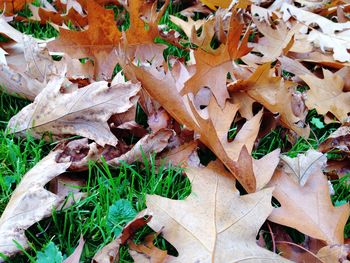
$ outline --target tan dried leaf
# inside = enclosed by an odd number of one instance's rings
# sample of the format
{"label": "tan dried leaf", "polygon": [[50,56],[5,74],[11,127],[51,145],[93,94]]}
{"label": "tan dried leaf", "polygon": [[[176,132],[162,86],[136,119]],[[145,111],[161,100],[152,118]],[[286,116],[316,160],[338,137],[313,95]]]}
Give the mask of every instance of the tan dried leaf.
{"label": "tan dried leaf", "polygon": [[147,208],[146,213],[150,213],[155,218],[147,224],[156,231],[160,231],[164,227],[162,233],[165,239],[175,246],[179,254],[178,258],[169,256],[168,262],[234,262],[238,261],[257,262],[289,262],[256,244],[256,237],[258,230],[272,210],[271,203],[271,188],[252,194],[241,196],[235,186],[235,182],[224,169],[220,163],[211,163],[206,169],[192,168],[188,169],[188,176],[192,183],[192,194],[184,200],[173,200],[149,194],[146,199]]}
{"label": "tan dried leaf", "polygon": [[[289,4],[285,2],[280,9],[283,13],[283,20],[286,21],[291,17],[295,18],[300,22],[304,24],[304,30],[299,31],[295,38],[302,39],[309,43],[319,46],[324,53],[328,49],[332,49],[334,59],[343,62],[350,62],[350,55],[347,50],[350,48],[350,27],[349,23],[337,23],[330,20],[317,14],[312,13],[301,9]],[[318,25],[321,30],[321,32],[313,28],[310,33],[306,34],[310,28],[310,26],[315,24]]]}
{"label": "tan dried leaf", "polygon": [[298,76],[307,83],[310,88],[307,92],[306,105],[309,109],[316,109],[319,114],[326,114],[329,112],[333,114],[338,120],[342,122],[346,121],[348,114],[350,111],[350,92],[343,91],[344,86],[344,82],[342,78],[328,70],[324,69],[323,70],[324,79],[321,79],[313,75],[304,75]]}
{"label": "tan dried leaf", "polygon": [[321,259],[323,263],[332,263],[337,262],[348,263],[350,262],[349,258],[350,254],[350,244],[345,244],[343,245],[335,245],[327,246],[319,250],[320,251],[316,255]]}
{"label": "tan dried leaf", "polygon": [[132,236],[138,229],[145,225],[150,221],[152,217],[145,218],[143,212],[141,212],[130,222],[125,226],[121,234],[114,240],[105,246],[99,251],[96,253],[91,262],[94,263],[112,263],[119,262],[119,251],[120,245],[125,244]]}
{"label": "tan dried leaf", "polygon": [[167,255],[167,251],[157,248],[153,243],[157,235],[155,234],[150,234],[145,237],[144,241],[140,244],[136,244],[132,241],[128,242],[129,246],[129,252],[133,259],[135,263],[161,263],[166,262]]}
{"label": "tan dried leaf", "polygon": [[280,77],[273,76],[270,69],[270,63],[266,63],[258,67],[251,77],[245,80],[240,81],[235,84],[230,85],[230,89],[234,91],[239,90],[243,90],[252,98],[263,105],[266,108],[273,113],[279,113],[281,116],[281,121],[284,126],[294,131],[299,135],[306,137],[309,135],[310,128],[302,128],[303,122],[303,118],[296,116],[293,110],[293,87],[297,85],[290,81],[285,81]]}
{"label": "tan dried leaf", "polygon": [[0,218],[0,234],[1,238],[0,243],[0,252],[5,255],[10,256],[20,251],[14,240],[20,244],[24,249],[28,248],[27,238],[25,236],[25,230],[35,223],[48,216],[51,215],[52,209],[57,207],[62,203],[63,199],[45,189],[44,186],[55,177],[65,172],[70,165],[70,162],[61,163],[57,163],[55,159],[58,154],[58,152],[53,151],[35,166],[31,170],[25,174],[21,181],[12,195],[10,200]]}
{"label": "tan dried leaf", "polygon": [[[322,172],[321,168],[324,162],[318,158],[316,154],[312,154],[309,161],[307,157],[309,154],[301,159],[293,160],[289,165],[277,170],[274,175],[268,186],[276,186],[273,195],[279,202],[282,207],[275,208],[268,219],[274,222],[291,227],[314,238],[326,241],[329,244],[342,244],[344,241],[344,227],[349,216],[350,212],[349,203],[338,207],[334,207],[330,198],[329,188],[326,176]],[[296,182],[295,177],[302,178],[303,174],[296,174],[290,167],[299,169],[299,173],[303,171],[310,174],[306,176],[307,178],[306,182],[302,185]],[[291,162],[289,158],[286,162]],[[308,163],[310,167],[305,167]]]}
{"label": "tan dried leaf", "polygon": [[259,63],[271,62],[275,60],[282,54],[286,54],[290,49],[293,42],[293,37],[296,32],[300,29],[301,25],[299,24],[293,25],[292,28],[288,28],[286,24],[281,20],[274,28],[265,21],[260,22],[257,18],[253,17],[253,21],[260,33],[261,33],[265,36],[259,39],[259,41],[257,44],[253,44],[254,50],[259,52],[264,55],[259,59]]}
{"label": "tan dried leaf", "polygon": [[113,114],[125,112],[134,105],[130,100],[137,94],[140,89],[140,84],[123,83],[108,87],[108,83],[103,81],[93,83],[81,89],[76,90],[70,93],[61,93],[60,89],[63,82],[63,78],[55,78],[50,81],[47,86],[37,97],[33,103],[27,106],[11,119],[8,125],[8,129],[16,133],[25,134],[28,130],[36,137],[40,137],[48,131],[55,137],[63,137],[67,135],[79,135],[96,141],[99,145],[104,146],[105,144],[116,145],[118,142],[117,138],[112,134],[108,125],[107,121]]}

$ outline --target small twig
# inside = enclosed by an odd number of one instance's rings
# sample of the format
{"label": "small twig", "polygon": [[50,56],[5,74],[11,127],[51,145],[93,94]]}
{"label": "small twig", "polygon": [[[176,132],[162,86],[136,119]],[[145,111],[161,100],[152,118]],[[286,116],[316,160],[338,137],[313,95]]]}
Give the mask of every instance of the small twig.
{"label": "small twig", "polygon": [[276,253],[276,247],[275,238],[271,227],[268,221],[267,224],[267,225],[271,236],[273,249],[273,252]]}

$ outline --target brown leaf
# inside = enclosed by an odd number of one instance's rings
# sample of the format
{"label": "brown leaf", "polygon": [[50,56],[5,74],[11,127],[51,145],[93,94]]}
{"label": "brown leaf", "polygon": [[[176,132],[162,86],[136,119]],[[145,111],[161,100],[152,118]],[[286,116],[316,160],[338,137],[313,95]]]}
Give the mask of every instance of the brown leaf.
{"label": "brown leaf", "polygon": [[78,263],[80,262],[80,258],[82,253],[85,242],[83,236],[81,235],[78,246],[76,248],[72,254],[67,258],[62,262],[64,263]]}
{"label": "brown leaf", "polygon": [[94,0],[87,1],[87,9],[89,26],[87,30],[78,32],[60,28],[60,34],[58,38],[48,43],[49,51],[54,51],[63,52],[69,55],[70,57],[79,59],[82,58],[89,57],[94,59],[95,71],[95,77],[100,78],[109,79],[112,75],[116,62],[114,49],[120,41],[121,34],[116,25],[114,19],[114,14],[113,10],[107,10],[97,4]]}
{"label": "brown leaf", "polygon": [[324,79],[320,79],[313,75],[303,75],[299,77],[306,82],[311,89],[307,91],[306,106],[310,109],[316,109],[319,114],[326,114],[329,112],[333,114],[338,120],[342,122],[346,121],[348,114],[350,111],[350,92],[343,92],[344,82],[341,77],[323,68]]}
{"label": "brown leaf", "polygon": [[345,262],[349,262],[350,252],[350,244],[346,244],[344,245],[333,245],[325,247],[320,250],[317,255],[318,256],[322,259],[322,262],[327,263],[342,262],[347,263]]}
{"label": "brown leaf", "polygon": [[76,90],[70,93],[62,94],[60,90],[63,80],[62,78],[57,78],[50,81],[46,88],[37,97],[33,103],[27,106],[11,119],[8,125],[8,129],[16,133],[24,134],[29,130],[35,137],[39,138],[48,131],[55,137],[62,137],[77,134],[95,140],[99,145],[104,146],[105,144],[116,145],[118,141],[111,132],[108,126],[107,121],[113,114],[125,112],[134,105],[129,100],[138,93],[141,85],[128,83],[124,84],[119,84],[109,87],[107,82],[102,81],[93,83],[81,89]]}
{"label": "brown leaf", "polygon": [[32,0],[1,0],[0,3],[0,10],[5,10],[5,15],[12,15],[23,9],[26,4],[32,2]]}
{"label": "brown leaf", "polygon": [[276,247],[283,257],[284,257],[295,262],[305,263],[309,262],[318,263],[323,263],[320,258],[318,258],[316,254],[319,250],[321,248],[325,246],[325,243],[319,240],[315,239],[305,236],[305,240],[302,244],[298,244],[294,243],[291,237],[286,231],[286,229],[279,225],[274,224],[272,228],[273,232],[274,240],[275,238]]}
{"label": "brown leaf", "polygon": [[144,242],[140,244],[136,244],[132,241],[128,241],[129,247],[129,252],[135,263],[139,262],[146,263],[146,262],[153,263],[164,263],[167,257],[167,251],[162,250],[156,247],[153,243],[156,236],[155,234],[150,234],[145,237]]}
{"label": "brown leaf", "polygon": [[75,26],[78,27],[83,28],[88,24],[88,20],[87,17],[82,15],[73,8],[70,8],[66,14],[63,14],[49,10],[48,10],[41,7],[39,8],[38,9],[38,14],[40,19],[40,23],[42,24],[46,24],[47,22],[51,22],[58,25],[66,24],[71,23]]}
{"label": "brown leaf", "polygon": [[348,154],[350,154],[350,122],[346,122],[343,126],[339,127],[338,129],[328,136],[328,138],[319,145],[319,151],[326,153],[327,152],[333,149],[337,149]]}
{"label": "brown leaf", "polygon": [[0,243],[0,252],[6,256],[10,256],[20,251],[19,247],[12,241],[14,240],[20,244],[24,249],[28,248],[27,238],[25,236],[25,230],[35,223],[48,216],[51,215],[52,209],[57,207],[62,203],[63,199],[45,189],[44,186],[55,177],[65,172],[70,165],[70,162],[57,163],[55,159],[59,152],[53,151],[43,159],[28,172],[24,176],[14,192],[13,193],[10,200],[0,218],[0,234],[1,238]]}
{"label": "brown leaf", "polygon": [[247,43],[249,34],[245,34],[241,42],[240,41],[240,36],[243,31],[243,25],[232,15],[230,22],[230,27],[226,44],[221,46],[217,49],[215,51],[211,49],[207,50],[198,49],[193,53],[196,60],[196,72],[190,79],[186,81],[184,88],[180,91],[182,95],[190,92],[196,94],[202,87],[208,87],[212,92],[221,108],[223,108],[226,100],[229,96],[226,85],[227,74],[232,71],[232,60],[237,59],[248,53],[251,49],[247,47]]}
{"label": "brown leaf", "polygon": [[263,63],[270,62],[275,60],[282,54],[286,54],[289,50],[291,48],[291,44],[293,44],[293,37],[296,32],[300,30],[301,26],[300,24],[295,24],[292,28],[288,28],[286,24],[281,20],[274,28],[266,22],[260,22],[257,18],[253,17],[254,24],[256,25],[259,32],[265,36],[262,38],[260,38],[258,43],[253,45],[254,46],[254,50],[259,52],[264,55],[259,59],[259,63]]}
{"label": "brown leaf", "polygon": [[16,43],[11,42],[7,43],[3,46],[7,52],[9,54],[1,60],[0,69],[0,82],[4,87],[5,92],[32,100],[36,97],[47,84],[48,81],[53,77],[64,75],[65,71],[65,64],[61,62],[55,62],[49,54],[46,48],[37,40],[20,32],[8,24],[2,16],[0,19],[0,33],[4,34],[15,41]]}
{"label": "brown leaf", "polygon": [[[349,216],[350,212],[349,203],[338,207],[333,207],[330,197],[328,182],[321,169],[324,161],[317,159],[308,159],[307,156],[295,160],[291,159],[286,160],[288,165],[276,171],[268,186],[276,186],[273,194],[282,206],[275,208],[269,218],[271,221],[294,228],[301,232],[318,239],[326,241],[329,244],[340,244],[344,242],[344,227]],[[303,185],[303,177],[307,178]],[[309,153],[314,151],[310,150]]]}
{"label": "brown leaf", "polygon": [[232,142],[232,146],[227,140],[227,133],[239,107],[226,101],[224,108],[222,110],[212,96],[208,107],[203,111],[196,109],[193,99],[189,96],[181,97],[179,91],[183,87],[183,83],[188,79],[189,75],[187,70],[180,66],[182,79],[176,78],[169,72],[165,74],[153,68],[149,70],[144,67],[137,67],[130,63],[123,66],[125,70],[127,77],[137,79],[141,81],[142,85],[153,98],[160,102],[165,110],[180,123],[200,134],[200,140],[211,149],[239,181],[248,192],[254,192],[256,189],[255,175],[246,173],[244,177],[239,174],[237,160],[234,159],[226,152],[225,147],[230,147],[235,148],[230,150],[234,158],[238,157],[240,150],[240,146],[245,139],[248,138],[247,144],[250,148],[255,138],[249,134],[258,133],[261,115],[261,113],[257,114],[256,118],[252,121],[254,129],[250,130],[243,130],[240,135],[243,140],[238,143]]}
{"label": "brown leaf", "polygon": [[152,214],[154,219],[147,224],[156,231],[160,231],[164,227],[162,233],[165,239],[175,246],[179,254],[178,258],[169,256],[168,262],[195,262],[212,260],[216,262],[224,262],[248,260],[256,262],[285,262],[285,260],[277,255],[258,246],[255,238],[260,227],[272,210],[271,203],[271,197],[272,189],[266,189],[253,194],[240,196],[234,181],[219,163],[212,163],[205,169],[190,168],[187,172],[192,184],[192,194],[184,200],[171,200],[160,196],[148,195],[146,199],[147,208],[146,212]]}
{"label": "brown leaf", "polygon": [[197,148],[197,143],[196,141],[192,141],[188,143],[185,143],[168,151],[163,153],[159,156],[160,162],[161,164],[164,159],[168,163],[174,166],[181,165],[181,166],[196,165],[196,161],[195,163],[191,162],[194,161],[190,159],[191,155],[194,154]]}
{"label": "brown leaf", "polygon": [[299,134],[299,135],[307,137],[309,134],[309,128],[301,128],[299,122],[303,122],[303,119],[295,115],[293,111],[292,99],[293,95],[293,89],[294,83],[289,81],[285,81],[280,77],[274,77],[270,71],[270,64],[266,63],[258,67],[251,77],[238,83],[229,87],[235,91],[239,89],[246,90],[246,93],[252,98],[261,104],[273,113],[279,113],[281,116],[281,121],[283,125]]}
{"label": "brown leaf", "polygon": [[230,7],[229,6],[231,2],[230,0],[199,0],[213,10],[216,10],[218,6],[219,7],[224,8]]}
{"label": "brown leaf", "polygon": [[[159,12],[156,12],[157,6],[158,1],[155,1],[147,6],[146,5],[143,0],[135,0],[133,1],[128,1],[128,6],[127,8],[130,14],[130,27],[126,32],[126,36],[128,40],[128,44],[132,45],[141,44],[147,44],[154,43],[155,37],[159,35],[158,24],[166,9],[170,2],[170,0],[166,0]],[[147,29],[145,27],[145,22],[140,18],[140,14],[143,10],[143,15],[149,12],[149,16],[146,15]],[[144,10],[141,9],[144,8]]]}
{"label": "brown leaf", "polygon": [[[306,40],[305,42],[314,44],[319,46],[324,53],[326,49],[332,49],[334,59],[343,62],[350,62],[350,55],[347,50],[350,46],[349,45],[349,29],[350,27],[348,23],[336,23],[326,18],[310,12],[301,9],[287,3],[283,3],[281,10],[283,13],[283,18],[286,22],[291,16],[299,21],[304,25],[310,27],[308,31],[304,30],[298,32],[297,38]],[[315,21],[321,30],[321,32],[309,26],[315,23]],[[304,34],[310,31],[307,35]]]}
{"label": "brown leaf", "polygon": [[114,240],[105,246],[99,251],[95,255],[92,260],[93,263],[110,263],[119,262],[119,250],[120,246],[126,243],[132,236],[137,230],[145,225],[150,221],[152,217],[150,216],[146,218],[144,217],[144,213],[140,212],[134,219],[125,226],[121,234]]}
{"label": "brown leaf", "polygon": [[168,129],[161,129],[155,133],[147,135],[141,139],[135,144],[131,150],[120,156],[113,159],[107,161],[108,164],[114,166],[114,165],[118,166],[122,162],[131,163],[142,160],[143,155],[149,155],[147,154],[157,153],[163,150],[168,144],[169,139],[173,135],[173,131]]}

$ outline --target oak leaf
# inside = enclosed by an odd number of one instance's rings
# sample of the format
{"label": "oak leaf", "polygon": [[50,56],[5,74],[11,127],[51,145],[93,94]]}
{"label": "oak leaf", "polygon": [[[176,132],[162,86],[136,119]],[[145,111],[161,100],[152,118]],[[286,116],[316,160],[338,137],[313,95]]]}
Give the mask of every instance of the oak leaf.
{"label": "oak leaf", "polygon": [[[180,66],[180,77],[176,78],[174,74],[170,71],[165,73],[153,68],[149,69],[145,67],[137,67],[131,63],[123,65],[126,75],[129,79],[140,80],[144,89],[163,106],[166,111],[180,123],[199,134],[202,142],[212,150],[238,180],[248,192],[254,192],[256,189],[256,180],[253,174],[245,173],[245,176],[241,176],[238,172],[238,167],[237,158],[241,149],[239,148],[246,142],[250,152],[255,138],[251,134],[257,134],[260,123],[261,113],[257,114],[254,121],[251,121],[255,123],[253,130],[248,132],[245,128],[238,137],[240,141],[228,143],[227,138],[227,133],[238,110],[239,106],[226,101],[224,108],[221,108],[217,103],[214,97],[211,98],[208,107],[203,111],[196,108],[194,104],[193,97],[189,95],[182,97],[179,93],[185,82],[190,76],[185,68]],[[229,153],[224,148],[232,148]],[[244,142],[245,138],[249,138],[249,141]],[[239,143],[240,147],[233,146]]]}
{"label": "oak leaf", "polygon": [[140,212],[142,213],[139,214],[130,222],[124,227],[120,235],[114,240],[105,246],[99,251],[96,253],[92,260],[93,263],[111,263],[118,262],[119,260],[119,249],[121,245],[126,243],[138,229],[144,226],[153,217],[144,218],[144,213]]}
{"label": "oak leaf", "polygon": [[216,10],[218,6],[219,7],[224,8],[230,7],[229,6],[232,1],[228,0],[199,0],[213,10]]}
{"label": "oak leaf", "polygon": [[289,262],[277,255],[258,246],[255,238],[260,227],[272,210],[271,203],[272,188],[266,189],[253,194],[241,196],[235,186],[235,182],[219,163],[212,163],[206,168],[192,168],[187,171],[188,176],[192,183],[192,194],[184,200],[173,200],[158,196],[150,195],[146,196],[147,212],[152,215],[154,219],[147,224],[156,231],[162,231],[163,237],[177,249],[179,257],[169,257],[168,262],[234,262],[243,260],[249,262]]}
{"label": "oak leaf", "polygon": [[300,24],[295,25],[291,28],[288,28],[286,24],[282,21],[275,26],[277,28],[273,28],[266,22],[262,21],[261,23],[258,19],[253,17],[253,21],[260,33],[261,33],[265,36],[259,39],[259,41],[257,44],[253,44],[254,50],[259,52],[264,55],[259,59],[259,63],[271,62],[278,58],[282,54],[286,54],[290,49],[293,42],[293,37],[296,32],[301,28]]}
{"label": "oak leaf", "polygon": [[66,29],[60,28],[60,36],[56,39],[48,43],[48,47],[50,51],[63,52],[69,55],[70,57],[79,59],[89,57],[94,59],[95,71],[95,76],[98,78],[110,79],[115,66],[115,55],[114,48],[118,46],[121,37],[121,33],[118,29],[115,23],[113,10],[107,10],[102,7],[93,0],[87,2],[88,22],[89,26],[87,30],[81,31],[79,32]]}
{"label": "oak leaf", "polygon": [[323,263],[343,262],[347,262],[349,261],[350,249],[350,244],[345,244],[343,245],[333,245],[327,246],[323,248],[318,251],[317,256],[321,259]]}
{"label": "oak leaf", "polygon": [[329,112],[333,114],[338,120],[342,122],[346,121],[348,114],[350,111],[350,92],[343,91],[344,85],[343,79],[339,76],[323,68],[324,79],[321,79],[313,75],[304,75],[298,76],[307,83],[310,88],[307,92],[306,105],[309,109],[316,109],[319,114],[326,114]]}
{"label": "oak leaf", "polygon": [[339,150],[348,154],[350,154],[350,122],[346,122],[343,126],[339,127],[338,129],[328,136],[328,138],[320,144],[318,150],[325,153],[326,152],[330,151],[335,148]]}
{"label": "oak leaf", "polygon": [[32,225],[51,214],[53,208],[57,208],[63,201],[60,197],[48,191],[44,187],[49,181],[66,171],[70,165],[70,162],[57,163],[55,159],[59,152],[52,152],[38,163],[30,171],[26,173],[12,195],[10,200],[0,218],[0,234],[1,238],[0,243],[0,252],[8,256],[12,255],[20,250],[14,241],[18,242],[24,249],[28,248],[27,240],[24,231]]}
{"label": "oak leaf", "polygon": [[154,234],[150,234],[145,237],[144,241],[140,244],[136,244],[132,241],[128,241],[129,248],[129,252],[133,259],[135,263],[139,263],[137,262],[144,263],[148,262],[151,263],[161,263],[166,262],[167,255],[167,251],[159,249],[153,244],[154,240],[154,239],[158,236]]}
{"label": "oak leaf", "polygon": [[7,23],[5,19],[1,16],[0,21],[0,33],[5,35],[14,41],[3,45],[6,55],[0,65],[0,82],[4,87],[5,92],[31,100],[35,98],[47,84],[48,81],[53,77],[64,75],[65,71],[65,63],[54,61],[41,41],[24,34],[17,30]]}
{"label": "oak leaf", "polygon": [[0,3],[0,10],[2,11],[4,10],[5,15],[9,16],[13,15],[24,8],[27,3],[29,4],[33,1],[31,0],[1,0]]}
{"label": "oak leaf", "polygon": [[284,126],[295,131],[299,135],[307,137],[309,134],[309,128],[304,128],[300,127],[300,121],[303,126],[303,118],[299,117],[294,113],[292,100],[293,96],[293,87],[296,84],[290,81],[285,81],[280,77],[276,77],[271,74],[270,63],[266,63],[258,67],[252,75],[248,79],[236,82],[236,84],[230,85],[231,91],[241,90],[245,90],[248,95],[256,101],[263,105],[266,108],[273,113],[279,113],[281,116],[281,121]]}
{"label": "oak leaf", "polygon": [[304,24],[304,27],[310,27],[310,25],[317,24],[322,31],[319,31],[313,28],[309,34],[302,34],[308,30],[303,30],[302,33],[299,31],[295,38],[305,39],[308,42],[318,46],[324,52],[328,49],[332,49],[334,59],[343,62],[350,62],[350,55],[347,50],[350,48],[350,36],[349,32],[350,27],[349,23],[336,23],[328,19],[317,14],[312,13],[301,9],[287,3],[283,3],[281,10],[283,13],[283,20],[286,21],[292,16],[300,22]]}
{"label": "oak leaf", "polygon": [[67,135],[80,135],[96,141],[99,145],[104,146],[105,144],[114,145],[118,143],[117,139],[111,132],[107,122],[113,114],[125,112],[134,105],[130,100],[137,94],[140,89],[140,84],[123,83],[108,87],[108,83],[103,81],[93,83],[83,88],[64,94],[60,92],[63,78],[57,78],[50,81],[45,89],[38,95],[33,103],[27,106],[11,119],[8,125],[8,129],[13,132],[24,134],[29,130],[35,137],[39,138],[48,131],[55,137],[63,137]]}
{"label": "oak leaf", "polygon": [[[293,171],[300,165],[300,161],[298,162],[287,160],[287,164],[281,169],[277,169],[273,177],[267,186],[275,186],[273,194],[275,198],[279,201],[281,207],[275,208],[269,218],[273,222],[291,227],[314,238],[326,241],[329,244],[342,244],[344,241],[344,227],[349,216],[350,212],[349,203],[338,207],[334,207],[331,202],[328,183],[326,178],[321,169],[324,163],[322,159],[313,158],[310,162],[309,168],[304,167],[308,160],[304,160],[301,169],[296,173]],[[299,181],[305,176],[305,172],[308,173],[306,182],[302,185],[296,182],[293,178],[297,177]]]}
{"label": "oak leaf", "polygon": [[195,64],[196,71],[194,75],[186,82],[184,87],[181,91],[181,95],[191,92],[195,95],[202,87],[208,87],[214,95],[220,107],[224,107],[225,102],[229,97],[226,85],[227,74],[231,72],[233,67],[233,60],[241,57],[251,51],[251,48],[248,48],[247,44],[249,35],[247,30],[241,41],[239,36],[242,34],[244,26],[232,15],[230,22],[230,26],[227,38],[226,43],[221,45],[218,49],[214,50],[211,48],[202,50],[201,48],[193,52],[196,60],[196,66]]}

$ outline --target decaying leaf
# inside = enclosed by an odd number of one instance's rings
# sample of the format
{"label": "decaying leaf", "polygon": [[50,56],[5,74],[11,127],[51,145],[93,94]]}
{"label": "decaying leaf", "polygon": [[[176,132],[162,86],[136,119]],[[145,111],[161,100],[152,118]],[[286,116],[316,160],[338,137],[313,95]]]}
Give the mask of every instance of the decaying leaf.
{"label": "decaying leaf", "polygon": [[235,183],[219,163],[212,163],[206,169],[192,168],[187,171],[188,176],[192,183],[192,194],[183,201],[172,200],[158,196],[148,196],[146,201],[147,207],[146,213],[153,215],[153,220],[147,224],[156,231],[162,231],[162,235],[177,249],[179,256],[175,257],[169,256],[168,262],[209,262],[213,261],[218,262],[248,261],[255,262],[285,262],[286,260],[258,246],[255,239],[258,229],[272,210],[271,203],[272,191],[271,187],[253,194],[241,196],[235,187]]}
{"label": "decaying leaf", "polygon": [[19,244],[26,249],[28,246],[24,231],[32,225],[47,216],[51,215],[52,209],[57,207],[62,203],[63,199],[45,189],[44,186],[51,180],[57,176],[65,172],[70,165],[70,162],[58,163],[55,161],[58,152],[53,151],[43,159],[27,173],[24,176],[14,192],[13,193],[10,200],[0,218],[0,234],[1,238],[0,243],[0,252],[5,255],[10,256],[20,251],[14,240]]}
{"label": "decaying leaf", "polygon": [[7,128],[13,132],[25,134],[28,130],[36,137],[40,138],[44,134],[48,132],[55,137],[61,137],[65,135],[80,135],[95,140],[99,145],[104,146],[105,144],[116,145],[118,142],[117,138],[112,134],[108,126],[107,121],[113,114],[125,112],[134,105],[130,100],[138,93],[141,85],[128,83],[124,84],[119,84],[109,87],[107,82],[102,81],[93,83],[81,89],[75,90],[69,93],[61,93],[61,87],[63,83],[63,78],[57,78],[50,81],[45,89],[37,97],[34,102],[26,107],[10,120]]}

